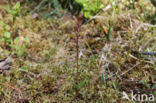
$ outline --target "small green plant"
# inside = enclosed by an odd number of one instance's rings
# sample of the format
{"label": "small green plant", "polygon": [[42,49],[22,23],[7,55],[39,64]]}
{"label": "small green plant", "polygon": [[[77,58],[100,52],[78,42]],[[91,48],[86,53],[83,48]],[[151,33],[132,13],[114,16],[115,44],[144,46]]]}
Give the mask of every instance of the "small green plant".
{"label": "small green plant", "polygon": [[81,5],[82,7],[81,11],[84,15],[85,18],[90,18],[97,13],[100,9],[104,7],[103,3],[102,5],[102,0],[75,0],[75,3],[77,3]]}
{"label": "small green plant", "polygon": [[24,66],[20,68],[22,69],[19,69],[24,72],[28,72],[30,68],[29,64],[28,66]]}
{"label": "small green plant", "polygon": [[19,37],[16,37],[14,40],[11,36],[11,33],[7,31],[7,26],[9,26],[1,21],[0,22],[0,26],[2,27],[2,31],[0,35],[0,39],[1,45],[2,43],[4,47],[10,47],[9,48],[11,49],[7,50],[7,48],[6,49],[6,53],[7,55],[11,53],[10,52],[9,50],[13,50],[13,52],[17,55],[21,57],[22,56],[23,56],[29,43],[29,38],[25,38],[24,41],[23,45],[19,45]]}
{"label": "small green plant", "polygon": [[82,89],[86,83],[86,80],[83,80],[78,83],[80,84],[75,83],[74,82],[73,87],[76,91],[80,91],[80,89]]}
{"label": "small green plant", "polygon": [[9,45],[11,42],[11,33],[7,31],[7,26],[9,26],[1,21],[0,22],[0,26],[2,26],[2,28],[3,28],[1,33],[3,34],[0,34],[0,42],[4,42],[6,44],[4,45]]}
{"label": "small green plant", "polygon": [[27,102],[30,103],[35,103],[37,102],[31,101]]}
{"label": "small green plant", "polygon": [[20,16],[20,2],[17,2],[11,10],[9,5],[5,5],[7,6],[5,7],[8,13],[12,15],[13,17],[13,21],[15,21],[16,17]]}
{"label": "small green plant", "polygon": [[19,45],[19,38],[17,37],[18,38],[14,38],[16,39],[12,41],[14,42],[10,45],[15,51],[15,55],[16,54],[21,57],[25,55],[24,54],[26,51],[26,49],[29,43],[29,38],[25,38],[24,40],[24,44],[22,45],[23,46]]}
{"label": "small green plant", "polygon": [[[10,31],[9,33],[7,29],[8,25],[1,21],[0,22],[0,26],[2,27],[2,31],[0,35],[0,40],[1,44],[5,44],[2,46],[6,47],[5,53],[8,55],[8,53],[9,55],[11,51],[10,50],[14,50],[12,52],[16,54],[18,56],[22,57],[24,54],[29,43],[29,38],[25,38],[24,41],[25,42],[21,45],[19,45],[19,37],[16,37],[14,40],[12,37]],[[16,17],[20,16],[20,4],[18,1],[11,10],[9,5],[5,5],[7,6],[5,7],[8,13],[12,15],[13,19],[13,25],[16,19]],[[9,46],[9,50],[8,49]]]}

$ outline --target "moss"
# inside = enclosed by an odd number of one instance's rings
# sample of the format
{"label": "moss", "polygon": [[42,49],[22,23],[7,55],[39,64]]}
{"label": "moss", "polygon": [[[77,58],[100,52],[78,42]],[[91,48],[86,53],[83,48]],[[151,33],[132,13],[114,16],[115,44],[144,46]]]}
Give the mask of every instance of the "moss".
{"label": "moss", "polygon": [[[155,51],[155,40],[151,40],[145,47],[146,42],[155,36],[156,29],[145,25],[140,28],[137,28],[145,22],[149,22],[144,13],[151,15],[149,11],[154,11],[151,6],[150,2],[142,2],[139,4],[146,7],[142,8],[138,7],[136,11],[128,7],[127,6],[128,0],[126,3],[119,1],[120,9],[117,13],[117,21],[113,22],[112,15],[112,8],[111,8],[104,12],[100,12],[98,17],[93,20],[84,23],[81,28],[79,39],[79,48],[80,52],[79,65],[79,70],[80,74],[78,80],[79,84],[85,82],[79,89],[79,94],[75,93],[77,92],[74,87],[76,75],[76,63],[75,59],[76,55],[75,36],[75,31],[76,19],[68,16],[54,20],[40,18],[32,18],[32,15],[28,14],[23,15],[17,18],[12,27],[12,17],[6,13],[1,13],[0,20],[9,25],[7,29],[13,36],[22,38],[29,37],[30,43],[26,50],[26,55],[22,57],[13,58],[13,61],[10,70],[4,71],[0,74],[0,102],[20,102],[24,101],[38,103],[43,102],[47,103],[51,102],[80,103],[100,103],[123,102],[122,95],[123,89],[126,93],[135,88],[134,87],[140,90],[153,88],[155,84],[151,81],[156,79],[155,78],[156,65],[154,56],[146,56],[134,54],[133,55],[132,50],[138,50],[141,48],[145,51],[149,50],[151,51]],[[111,42],[107,39],[109,35],[107,31],[112,26],[112,33]],[[1,53],[0,57],[6,57],[5,52],[5,47],[1,47]],[[143,84],[135,84],[134,81],[137,81]],[[108,0],[104,3],[109,4]],[[141,9],[145,10],[143,13]]]}

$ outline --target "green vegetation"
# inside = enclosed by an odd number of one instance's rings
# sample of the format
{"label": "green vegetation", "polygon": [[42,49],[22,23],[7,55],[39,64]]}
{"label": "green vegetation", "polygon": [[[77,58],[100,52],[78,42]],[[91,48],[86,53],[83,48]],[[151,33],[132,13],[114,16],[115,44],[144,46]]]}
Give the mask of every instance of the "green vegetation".
{"label": "green vegetation", "polygon": [[[0,58],[6,58],[11,54],[13,55],[11,64],[9,70],[0,70],[0,102],[4,103],[67,103],[132,103],[134,102],[122,98],[124,92],[131,96],[131,91],[142,94],[143,93],[154,95],[156,100],[156,94],[155,90],[156,86],[156,55],[144,55],[138,51],[152,52],[156,51],[156,28],[151,19],[155,12],[155,11],[150,1],[144,0],[140,1],[132,0],[132,2],[120,0],[114,4],[115,0],[76,0],[80,9],[75,10],[73,0],[45,0],[23,1],[21,0],[21,3],[7,4],[11,6],[8,6],[0,4],[1,8],[0,19]],[[85,15],[77,15],[80,13]],[[48,18],[43,18],[45,16]]]}
{"label": "green vegetation", "polygon": [[20,16],[20,2],[17,2],[14,6],[12,10],[11,10],[9,5],[6,5],[6,8],[7,12],[13,16],[13,20],[15,20],[17,16]]}
{"label": "green vegetation", "polygon": [[[23,42],[22,43],[21,45],[19,42],[19,37],[17,37],[13,39],[12,35],[11,34],[7,29],[8,25],[4,23],[1,21],[0,22],[0,26],[2,27],[2,31],[0,37],[1,44],[5,44],[1,46],[8,47],[10,47],[8,48],[10,49],[5,51],[6,55],[8,55],[12,53],[14,54],[14,52],[17,56],[21,57],[25,55],[24,54],[26,51],[26,49],[29,43],[29,38],[24,38]],[[18,1],[13,8],[13,10],[10,9],[9,5],[6,6],[6,9],[9,14],[11,14],[11,15],[13,19],[13,25],[11,25],[13,28],[14,23],[16,19],[16,17],[20,16],[20,4]]]}
{"label": "green vegetation", "polygon": [[[33,11],[33,12],[37,12],[41,14],[42,15],[43,15],[43,17],[48,18],[55,18],[52,16],[56,15],[54,16],[62,17],[62,16],[65,11],[66,14],[67,10],[73,13],[73,14],[77,14],[79,12],[83,13],[85,18],[90,18],[99,12],[99,10],[103,8],[104,6],[102,0],[74,0],[76,1],[72,0],[48,0],[50,1],[46,0],[41,1],[38,5],[37,5]],[[52,8],[48,8],[48,5],[52,5],[53,9],[55,10],[51,10]],[[46,8],[47,10],[45,14],[44,12],[44,16],[43,14],[43,11],[45,12]],[[64,11],[62,12],[59,11]]]}
{"label": "green vegetation", "polygon": [[74,1],[82,6],[82,10],[81,11],[84,15],[85,18],[90,18],[94,15],[98,13],[98,11],[104,7],[103,2],[102,4],[102,0],[76,0]]}
{"label": "green vegetation", "polygon": [[[0,24],[0,26],[4,27],[2,28],[2,32],[0,36],[1,46],[8,47],[9,45],[9,50],[7,50],[5,51],[6,55],[9,55],[11,52],[14,53],[19,56],[22,57],[26,51],[26,49],[29,43],[29,38],[25,38],[23,43],[21,46],[19,43],[19,38],[17,37],[14,39],[12,38],[11,33],[7,31],[7,27],[9,26],[1,21]],[[13,51],[8,51],[11,50]],[[1,49],[2,51],[2,48]]]}

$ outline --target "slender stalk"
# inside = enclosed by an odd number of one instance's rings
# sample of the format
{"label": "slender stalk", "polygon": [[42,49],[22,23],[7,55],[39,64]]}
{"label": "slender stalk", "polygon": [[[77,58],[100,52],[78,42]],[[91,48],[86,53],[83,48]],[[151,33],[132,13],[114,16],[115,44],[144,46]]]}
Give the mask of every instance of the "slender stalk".
{"label": "slender stalk", "polygon": [[78,78],[78,74],[79,64],[79,33],[78,35],[79,31],[79,27],[77,27],[76,38],[76,55],[77,67],[77,76]]}
{"label": "slender stalk", "polygon": [[75,29],[75,35],[76,33],[75,37],[76,36],[75,40],[76,44],[76,66],[77,70],[76,75],[76,83],[78,86],[79,78],[79,34],[82,22],[83,15],[81,14],[80,14],[77,20],[77,23]]}

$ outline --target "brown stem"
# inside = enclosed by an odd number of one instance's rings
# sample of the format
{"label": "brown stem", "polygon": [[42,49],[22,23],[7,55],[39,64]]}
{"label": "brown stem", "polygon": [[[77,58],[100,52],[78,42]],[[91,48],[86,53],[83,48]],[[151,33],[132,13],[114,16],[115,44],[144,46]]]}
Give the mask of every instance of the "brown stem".
{"label": "brown stem", "polygon": [[76,76],[76,83],[78,86],[79,76],[79,34],[82,22],[83,15],[81,14],[80,14],[77,20],[77,24],[75,28],[76,40],[75,38],[76,44],[76,62],[77,66],[76,64],[77,71]]}

